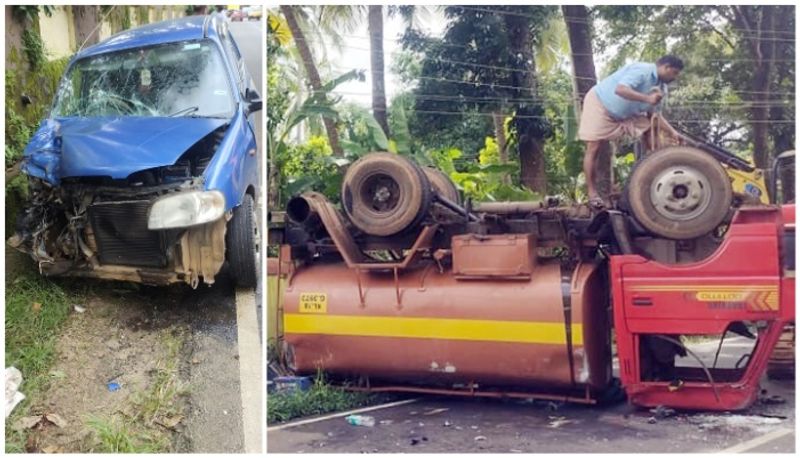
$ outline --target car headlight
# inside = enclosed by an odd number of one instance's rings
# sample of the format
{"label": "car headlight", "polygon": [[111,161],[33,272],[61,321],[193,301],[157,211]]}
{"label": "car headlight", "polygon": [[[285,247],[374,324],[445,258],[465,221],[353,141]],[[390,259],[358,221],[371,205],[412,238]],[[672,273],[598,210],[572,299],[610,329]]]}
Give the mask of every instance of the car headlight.
{"label": "car headlight", "polygon": [[195,191],[174,194],[163,197],[156,201],[152,206],[149,213],[148,228],[154,230],[189,227],[215,221],[223,215],[225,210],[225,199],[222,193],[218,191]]}

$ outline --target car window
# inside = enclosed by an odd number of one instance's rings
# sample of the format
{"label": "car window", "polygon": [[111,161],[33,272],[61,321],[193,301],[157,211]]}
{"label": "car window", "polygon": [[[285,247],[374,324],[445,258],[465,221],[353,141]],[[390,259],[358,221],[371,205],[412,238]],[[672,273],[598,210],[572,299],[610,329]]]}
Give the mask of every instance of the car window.
{"label": "car window", "polygon": [[197,40],[122,51],[83,58],[71,65],[59,89],[53,112],[53,117],[152,116],[232,117],[234,102],[229,79],[217,47],[209,40]]}

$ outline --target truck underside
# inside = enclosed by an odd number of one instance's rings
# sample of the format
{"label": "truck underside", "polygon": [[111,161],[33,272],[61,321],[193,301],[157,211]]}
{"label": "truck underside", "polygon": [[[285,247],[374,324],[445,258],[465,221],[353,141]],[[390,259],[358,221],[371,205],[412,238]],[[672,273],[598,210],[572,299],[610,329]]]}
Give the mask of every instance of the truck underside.
{"label": "truck underside", "polygon": [[[352,166],[344,180],[341,211],[320,194],[307,193],[288,202],[285,227],[276,235],[282,245],[278,271],[288,282],[279,307],[283,317],[279,331],[284,364],[301,374],[312,374],[321,369],[343,380],[358,381],[351,389],[446,393],[472,396],[529,397],[596,403],[608,397],[615,387],[611,362],[617,357],[621,382],[633,404],[730,411],[746,407],[756,398],[758,381],[785,323],[793,321],[794,269],[782,255],[786,243],[794,243],[793,211],[784,215],[777,206],[749,205],[731,198],[710,231],[698,234],[679,226],[668,228],[671,238],[653,232],[632,216],[631,203],[622,201],[599,213],[580,205],[560,206],[557,201],[461,204],[453,187],[429,170],[422,173],[398,159],[384,157],[368,168]],[[691,352],[685,338],[723,338],[731,332],[754,339],[752,350],[733,367],[711,367]],[[719,197],[691,196],[693,184],[674,177],[657,178],[682,192],[666,195],[676,214],[702,216],[692,208]],[[416,198],[414,187],[430,190]],[[696,360],[686,368],[675,361]]]}

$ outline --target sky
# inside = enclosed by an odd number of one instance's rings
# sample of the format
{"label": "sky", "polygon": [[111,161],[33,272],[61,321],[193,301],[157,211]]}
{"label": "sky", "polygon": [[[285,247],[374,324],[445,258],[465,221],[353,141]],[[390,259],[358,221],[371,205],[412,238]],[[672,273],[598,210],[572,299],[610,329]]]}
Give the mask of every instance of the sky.
{"label": "sky", "polygon": [[[362,25],[351,33],[343,34],[345,44],[340,53],[329,47],[328,56],[337,75],[353,69],[364,69],[366,81],[350,81],[339,86],[335,92],[341,95],[345,101],[357,103],[366,107],[371,107],[371,89],[372,85],[370,71],[369,35],[366,20]],[[401,50],[401,45],[396,41],[404,32],[405,26],[402,18],[397,15],[391,17],[384,17],[384,60],[386,76],[385,81],[387,102],[401,90],[400,82],[397,76],[391,72],[392,57],[394,53]],[[427,11],[420,15],[419,28],[425,33],[432,36],[440,36],[444,34],[446,26],[446,20],[441,12]]]}
{"label": "sky", "polygon": [[[356,103],[365,107],[371,107],[371,87],[369,40],[369,35],[366,21],[362,21],[359,27],[352,32],[343,34],[344,47],[339,51],[329,46],[328,56],[335,74],[341,74],[354,69],[364,69],[366,81],[351,81],[340,85],[335,92],[341,96],[345,101]],[[392,55],[402,49],[397,40],[404,32],[405,26],[402,18],[396,15],[391,17],[384,16],[384,59],[386,79],[385,79],[387,103],[402,89],[398,76],[392,72]],[[414,24],[429,36],[440,37],[446,32],[447,21],[441,11],[430,8],[419,13],[419,22]],[[595,48],[597,68],[599,72],[617,49],[613,46],[603,52],[599,52]],[[564,70],[570,71],[568,67]]]}

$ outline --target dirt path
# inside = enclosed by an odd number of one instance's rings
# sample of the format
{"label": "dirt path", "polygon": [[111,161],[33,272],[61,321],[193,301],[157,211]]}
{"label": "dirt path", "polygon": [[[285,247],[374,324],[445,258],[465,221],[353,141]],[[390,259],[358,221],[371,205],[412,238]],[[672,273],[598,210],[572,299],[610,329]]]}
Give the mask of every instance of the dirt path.
{"label": "dirt path", "polygon": [[[154,288],[122,283],[90,282],[91,292],[82,313],[73,311],[64,327],[57,346],[57,359],[50,372],[54,382],[41,401],[32,407],[32,414],[56,413],[66,422],[61,427],[51,424],[38,426],[26,448],[30,450],[53,450],[71,452],[115,450],[114,442],[129,440],[134,451],[223,452],[240,452],[243,446],[235,306],[232,286],[222,278],[213,288],[202,287],[195,291],[186,287]],[[110,383],[116,383],[120,388],[114,391]]]}

